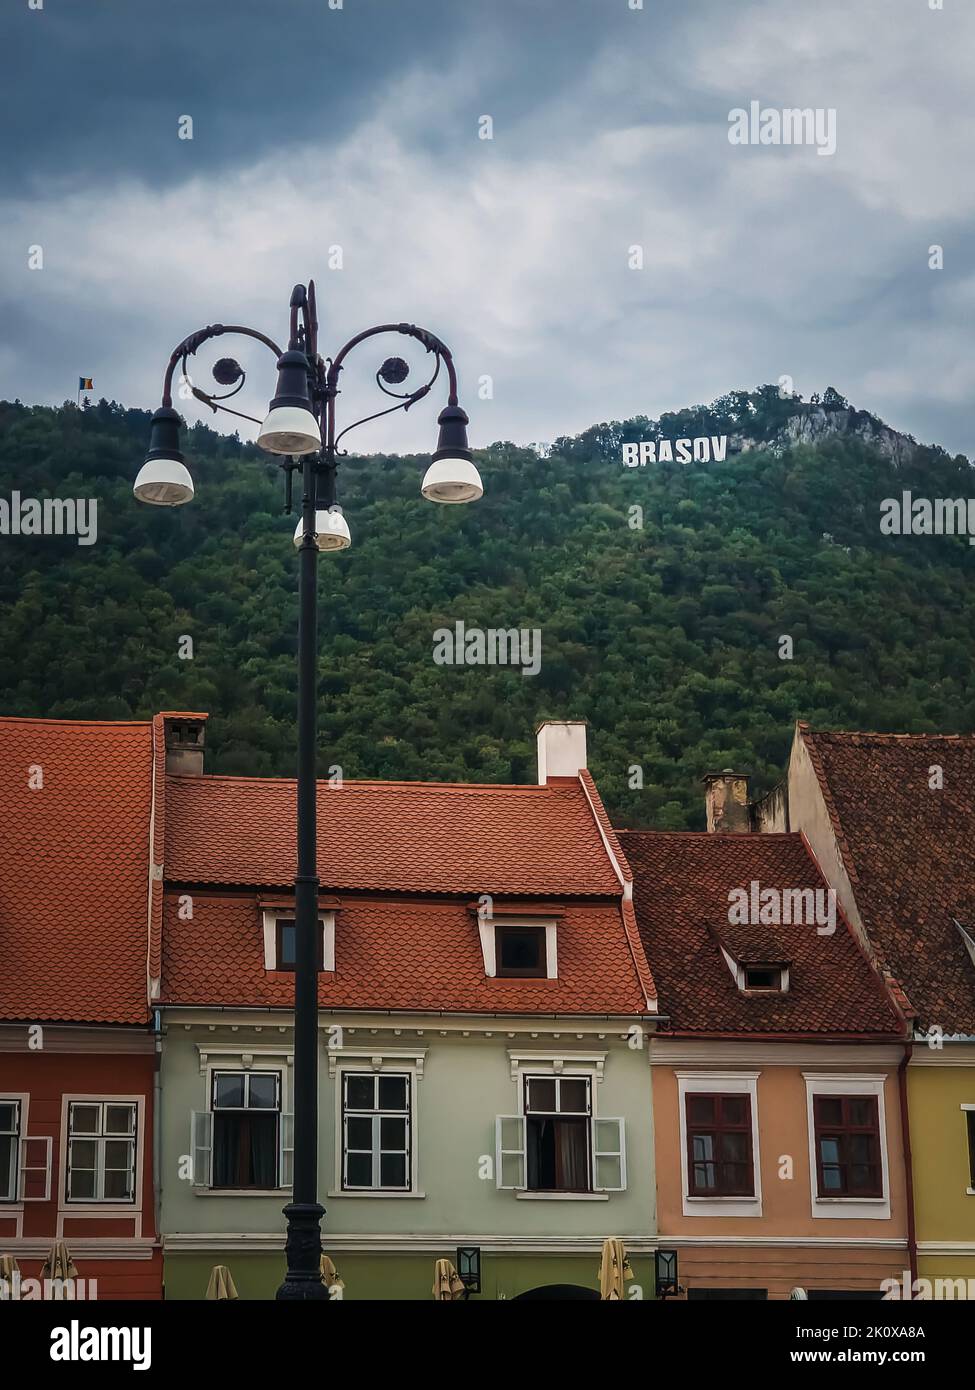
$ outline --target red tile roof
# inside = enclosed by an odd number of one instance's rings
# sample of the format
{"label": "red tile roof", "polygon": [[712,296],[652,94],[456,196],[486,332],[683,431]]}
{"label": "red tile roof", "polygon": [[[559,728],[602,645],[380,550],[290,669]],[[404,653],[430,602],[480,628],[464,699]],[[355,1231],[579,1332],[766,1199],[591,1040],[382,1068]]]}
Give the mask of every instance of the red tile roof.
{"label": "red tile roof", "polygon": [[[19,1020],[136,1023],[147,1020],[148,850],[151,779],[151,726],[147,723],[105,723],[1,718],[0,731],[0,1018]],[[40,768],[44,786],[32,791],[27,781],[31,766]]]}
{"label": "red tile roof", "polygon": [[[319,976],[319,1003],[323,1008],[523,1014],[632,1015],[647,1012],[641,985],[621,923],[620,903],[566,903],[558,927],[558,980],[485,978],[476,917],[466,901],[425,901],[391,896],[343,897],[336,916],[336,970]],[[294,975],[264,970],[262,919],[256,894],[210,895],[202,890],[194,895],[192,920],[180,920],[176,893],[167,893],[164,912],[163,1003],[174,1004],[292,1008],[294,999]]]}
{"label": "red tile roof", "polygon": [[[323,888],[445,894],[541,895],[546,896],[619,895],[622,886],[599,835],[585,792],[578,780],[560,780],[544,786],[521,786],[347,781],[340,788],[318,783],[318,868]],[[261,886],[290,885],[295,869],[295,782],[290,779],[169,776],[167,782],[165,871],[168,882]]]}
{"label": "red tile roof", "polygon": [[840,914],[833,935],[817,935],[816,925],[760,926],[763,947],[768,950],[771,937],[779,943],[779,958],[791,961],[788,993],[746,995],[739,990],[714,935],[729,933],[736,945],[755,945],[743,928],[728,926],[729,892],[757,881],[763,888],[825,889],[826,885],[800,834],[710,834],[627,831],[617,833],[635,876],[634,896],[638,925],[660,996],[660,1009],[674,1032],[714,1035],[900,1036],[904,1025]]}
{"label": "red tile roof", "polygon": [[[975,736],[819,732],[800,723],[799,730],[813,763],[866,931],[883,964],[903,986],[924,1031],[938,1024],[946,1034],[975,1035],[975,968],[953,918],[975,935]],[[943,768],[943,787],[933,790],[928,782],[934,765]]]}

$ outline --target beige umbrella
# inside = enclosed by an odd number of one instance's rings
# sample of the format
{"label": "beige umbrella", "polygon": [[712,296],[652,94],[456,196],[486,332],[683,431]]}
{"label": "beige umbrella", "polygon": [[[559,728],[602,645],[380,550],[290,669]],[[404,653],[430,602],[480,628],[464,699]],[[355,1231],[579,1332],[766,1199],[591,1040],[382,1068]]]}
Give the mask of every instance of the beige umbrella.
{"label": "beige umbrella", "polygon": [[53,1285],[52,1297],[56,1300],[63,1300],[66,1296],[64,1285],[65,1281],[79,1278],[78,1271],[63,1240],[58,1240],[53,1246],[41,1269],[40,1277],[42,1281],[50,1281]]}
{"label": "beige umbrella", "polygon": [[447,1259],[438,1259],[435,1266],[435,1276],[433,1288],[433,1296],[436,1301],[454,1301],[461,1298],[465,1291],[465,1287],[451,1261]]}
{"label": "beige umbrella", "polygon": [[0,1254],[0,1284],[9,1294],[12,1290],[14,1282],[14,1275],[19,1273],[19,1267],[15,1258],[11,1253]]}
{"label": "beige umbrella", "polygon": [[600,1298],[605,1301],[619,1301],[625,1299],[624,1280],[632,1279],[633,1275],[623,1243],[619,1238],[609,1238],[603,1243],[600,1270]]}
{"label": "beige umbrella", "polygon": [[217,1265],[212,1268],[209,1282],[205,1297],[208,1300],[234,1300],[239,1298],[229,1267],[222,1265]]}
{"label": "beige umbrella", "polygon": [[324,1252],[320,1259],[320,1270],[322,1283],[330,1290],[334,1288],[340,1291],[345,1289],[345,1283],[338,1274],[333,1261]]}

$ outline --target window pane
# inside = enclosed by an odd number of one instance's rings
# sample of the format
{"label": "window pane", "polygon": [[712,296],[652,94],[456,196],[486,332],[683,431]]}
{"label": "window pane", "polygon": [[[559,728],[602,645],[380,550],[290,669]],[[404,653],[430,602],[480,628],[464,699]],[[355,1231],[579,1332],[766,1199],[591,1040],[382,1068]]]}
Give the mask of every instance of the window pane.
{"label": "window pane", "polygon": [[693,1181],[696,1189],[703,1190],[714,1188],[716,1184],[716,1170],[714,1164],[694,1163],[693,1168]]}
{"label": "window pane", "polygon": [[559,1093],[559,1108],[561,1112],[588,1113],[588,1085],[586,1079],[561,1079]]}
{"label": "window pane", "polygon": [[407,1106],[407,1078],[402,1076],[379,1076],[379,1108],[383,1110],[405,1110]]}
{"label": "window pane", "polygon": [[0,1136],[0,1200],[8,1200],[12,1199],[16,1177],[13,1160],[16,1149],[16,1141],[13,1137],[9,1136]]}
{"label": "window pane", "polygon": [[95,1198],[95,1174],[93,1170],[72,1168],[70,1174],[70,1191],[69,1195],[73,1198]]}
{"label": "window pane", "polygon": [[368,1154],[357,1154],[349,1153],[347,1160],[347,1181],[349,1186],[372,1186],[372,1156]]}
{"label": "window pane", "polygon": [[392,1117],[383,1117],[380,1122],[380,1145],[383,1150],[406,1150],[406,1118]]}
{"label": "window pane", "polygon": [[699,1135],[692,1136],[692,1155],[695,1160],[711,1160],[714,1156],[714,1137],[710,1135]]}
{"label": "window pane", "polygon": [[839,1141],[834,1138],[822,1138],[819,1142],[819,1146],[821,1158],[823,1164],[838,1164],[840,1159],[840,1154]]}
{"label": "window pane", "polygon": [[295,926],[293,921],[278,922],[279,942],[279,955],[276,963],[279,969],[295,967]]}
{"label": "window pane", "polygon": [[732,1132],[724,1132],[721,1136],[721,1150],[723,1159],[729,1162],[746,1163],[748,1156],[748,1136],[746,1132]]}
{"label": "window pane", "polygon": [[523,971],[540,970],[543,963],[543,935],[538,929],[498,928],[498,935],[500,946],[500,964],[502,970]]}
{"label": "window pane", "polygon": [[349,1116],[346,1121],[347,1133],[347,1148],[351,1149],[372,1150],[372,1118],[363,1116]]}
{"label": "window pane", "polygon": [[85,1168],[94,1169],[96,1165],[97,1146],[95,1142],[87,1140],[72,1140],[70,1146],[70,1157],[69,1161],[72,1168]]}
{"label": "window pane", "polygon": [[842,1124],[842,1100],[838,1097],[827,1097],[815,1096],[814,1101],[814,1114],[816,1123],[822,1126],[838,1126]]}
{"label": "window pane", "polygon": [[837,1167],[823,1164],[823,1186],[825,1191],[830,1192],[838,1191],[842,1189],[842,1181],[841,1170]]}
{"label": "window pane", "polygon": [[18,1107],[15,1102],[0,1102],[0,1133],[16,1133],[17,1129],[17,1113]]}
{"label": "window pane", "polygon": [[876,1113],[876,1100],[872,1097],[855,1097],[848,1100],[849,1121],[851,1125],[864,1127],[871,1126],[875,1123]]}
{"label": "window pane", "polygon": [[261,1074],[255,1073],[248,1076],[248,1108],[277,1109],[278,1078],[275,1074],[265,1073]]}
{"label": "window pane", "polygon": [[375,1079],[368,1075],[346,1075],[346,1107],[352,1109],[374,1109],[375,1087]]}
{"label": "window pane", "polygon": [[868,1164],[853,1164],[850,1171],[850,1181],[851,1189],[855,1191],[868,1191],[877,1186],[873,1166]]}
{"label": "window pane", "polygon": [[130,1142],[123,1140],[106,1141],[105,1148],[105,1169],[126,1170],[130,1167],[132,1161],[133,1147]]}
{"label": "window pane", "polygon": [[748,1098],[744,1096],[737,1096],[727,1095],[722,1097],[721,1103],[723,1124],[732,1125],[745,1125],[748,1121]]}
{"label": "window pane", "polygon": [[70,1128],[72,1133],[95,1134],[99,1133],[100,1106],[88,1104],[71,1104],[70,1109]]}
{"label": "window pane", "polygon": [[244,1073],[217,1073],[214,1078],[214,1097],[213,1104],[214,1108],[242,1108],[244,1104]]}
{"label": "window pane", "polygon": [[130,1105],[114,1105],[110,1104],[106,1106],[105,1119],[105,1134],[133,1135],[135,1131],[135,1107]]}
{"label": "window pane", "polygon": [[687,1095],[687,1110],[688,1120],[693,1124],[707,1125],[714,1122],[714,1099],[708,1096],[694,1095]]}
{"label": "window pane", "polygon": [[530,1077],[528,1081],[528,1095],[527,1110],[536,1113],[554,1113],[556,1105],[556,1088],[554,1078],[542,1078]]}
{"label": "window pane", "polygon": [[870,1134],[850,1134],[848,1139],[849,1155],[851,1161],[859,1163],[871,1163],[873,1159],[874,1140]]}
{"label": "window pane", "polygon": [[132,1195],[130,1173],[126,1171],[106,1171],[104,1183],[104,1194],[107,1199],[121,1201],[130,1199]]}
{"label": "window pane", "polygon": [[384,1153],[381,1157],[380,1172],[380,1186],[385,1187],[404,1187],[406,1183],[406,1154],[388,1154]]}

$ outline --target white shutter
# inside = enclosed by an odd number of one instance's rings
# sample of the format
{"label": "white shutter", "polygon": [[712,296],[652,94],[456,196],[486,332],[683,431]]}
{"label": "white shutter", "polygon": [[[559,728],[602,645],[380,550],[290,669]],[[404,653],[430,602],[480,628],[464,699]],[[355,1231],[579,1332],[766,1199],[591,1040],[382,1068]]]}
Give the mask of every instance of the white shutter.
{"label": "white shutter", "polygon": [[526,1126],[524,1115],[497,1115],[496,1120],[496,1184],[499,1189],[512,1189],[523,1190],[527,1187]]}
{"label": "white shutter", "polygon": [[18,1201],[49,1201],[51,1196],[52,1156],[52,1136],[25,1136],[20,1139],[19,1160]]}
{"label": "white shutter", "polygon": [[282,1112],[280,1116],[279,1131],[279,1154],[278,1187],[289,1188],[293,1185],[294,1117],[291,1112]]}
{"label": "white shutter", "polygon": [[594,1187],[596,1191],[621,1191],[626,1189],[626,1176],[624,1122],[622,1118],[600,1117],[593,1119]]}
{"label": "white shutter", "polygon": [[213,1124],[213,1113],[209,1111],[202,1112],[194,1111],[191,1115],[191,1137],[192,1181],[193,1187],[209,1187],[211,1183],[210,1171],[211,1167]]}

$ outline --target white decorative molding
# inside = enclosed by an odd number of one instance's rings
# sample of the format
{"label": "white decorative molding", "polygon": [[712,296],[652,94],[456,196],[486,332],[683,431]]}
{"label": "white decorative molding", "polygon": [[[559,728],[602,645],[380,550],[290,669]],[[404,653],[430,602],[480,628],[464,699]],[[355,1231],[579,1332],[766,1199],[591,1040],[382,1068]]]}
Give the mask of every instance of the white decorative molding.
{"label": "white decorative molding", "polygon": [[203,1044],[197,1043],[200,1075],[205,1075],[209,1064],[216,1064],[213,1059],[223,1059],[225,1063],[232,1063],[241,1069],[247,1070],[252,1067],[256,1057],[259,1065],[273,1060],[279,1065],[293,1066],[294,1055],[292,1050],[284,1047],[260,1046],[245,1044]]}
{"label": "white decorative molding", "polygon": [[[150,1260],[156,1250],[161,1248],[161,1243],[150,1238],[138,1237],[127,1238],[117,1236],[106,1238],[72,1235],[66,1239],[71,1254],[79,1260]],[[52,1236],[32,1237],[19,1239],[3,1238],[4,1251],[22,1259],[46,1259],[51,1250]]]}
{"label": "white decorative molding", "polygon": [[606,1052],[573,1052],[569,1051],[551,1052],[517,1052],[508,1048],[511,1081],[517,1083],[520,1069],[550,1070],[553,1074],[561,1075],[567,1064],[570,1069],[577,1068],[593,1074],[599,1083],[603,1080]]}
{"label": "white decorative molding", "polygon": [[416,1076],[422,1079],[427,1048],[406,1049],[400,1048],[373,1048],[328,1047],[328,1076],[334,1080],[339,1064],[351,1063],[360,1066],[367,1064],[375,1072],[402,1069],[406,1064],[415,1069]]}
{"label": "white decorative molding", "polygon": [[[599,1257],[603,1243],[603,1236],[580,1237],[572,1235],[534,1236],[474,1233],[384,1234],[365,1233],[341,1234],[329,1231],[322,1239],[329,1255],[337,1251],[385,1254],[448,1254],[459,1245],[478,1245],[486,1254],[578,1254]],[[234,1251],[240,1254],[246,1250],[282,1252],[281,1232],[241,1233],[220,1232],[214,1233],[176,1232],[163,1236],[163,1248],[168,1251]],[[671,1244],[670,1240],[647,1235],[621,1233],[628,1255],[651,1255],[659,1244]]]}
{"label": "white decorative molding", "polygon": [[669,1038],[650,1031],[647,1038],[651,1065],[682,1066],[697,1065],[727,1069],[737,1066],[796,1066],[820,1069],[828,1067],[861,1069],[867,1067],[896,1069],[903,1057],[903,1046],[879,1044],[815,1043],[793,1043],[773,1041],[742,1042],[716,1039]]}

